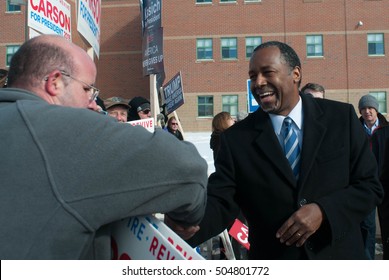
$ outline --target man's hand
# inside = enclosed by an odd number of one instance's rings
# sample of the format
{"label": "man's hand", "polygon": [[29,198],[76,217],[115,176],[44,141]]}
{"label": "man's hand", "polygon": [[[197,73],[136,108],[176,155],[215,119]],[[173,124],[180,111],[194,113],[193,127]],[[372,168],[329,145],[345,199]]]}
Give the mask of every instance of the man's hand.
{"label": "man's hand", "polygon": [[309,237],[317,231],[321,225],[323,220],[323,214],[319,206],[315,203],[311,203],[303,206],[292,215],[280,228],[276,233],[276,237],[279,238],[281,243],[284,243],[289,246],[294,244],[298,247],[301,247]]}
{"label": "man's hand", "polygon": [[164,217],[164,221],[166,225],[167,225],[178,235],[183,239],[186,240],[192,237],[200,228],[198,225],[194,226],[184,227],[183,226],[178,224],[174,221],[167,216],[169,215],[165,215]]}

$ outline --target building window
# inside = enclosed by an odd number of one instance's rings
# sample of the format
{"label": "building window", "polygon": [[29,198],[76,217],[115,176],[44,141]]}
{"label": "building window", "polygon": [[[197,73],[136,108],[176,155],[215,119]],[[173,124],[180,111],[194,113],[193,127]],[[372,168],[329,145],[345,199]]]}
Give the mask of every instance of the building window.
{"label": "building window", "polygon": [[18,45],[15,45],[11,46],[7,46],[6,49],[6,65],[9,66],[10,66],[10,64],[12,57],[17,50],[18,50],[20,46]]}
{"label": "building window", "polygon": [[221,45],[222,59],[237,59],[237,38],[222,38],[221,41]]}
{"label": "building window", "polygon": [[375,33],[377,34],[369,34],[367,35],[368,47],[368,55],[383,55],[385,54],[384,49],[384,34],[380,33]]}
{"label": "building window", "polygon": [[386,114],[387,112],[387,108],[386,104],[387,104],[386,96],[386,92],[384,91],[372,91],[368,93],[373,96],[377,99],[379,106],[378,110],[380,114],[381,113]]}
{"label": "building window", "polygon": [[230,2],[236,2],[236,0],[220,0],[221,3]]}
{"label": "building window", "polygon": [[213,117],[213,96],[198,96],[198,117]]}
{"label": "building window", "polygon": [[212,0],[196,0],[196,3],[212,3]]}
{"label": "building window", "polygon": [[20,12],[21,10],[21,6],[16,4],[11,4],[11,2],[10,4],[11,0],[7,0],[6,3],[7,4],[6,7],[6,11],[9,12]]}
{"label": "building window", "polygon": [[262,37],[246,37],[246,58],[250,58],[252,54],[254,49],[259,45],[262,43]]}
{"label": "building window", "polygon": [[252,2],[257,3],[261,2],[261,0],[244,0],[245,3],[254,3]]}
{"label": "building window", "polygon": [[222,111],[229,112],[231,116],[237,116],[238,112],[238,95],[226,95],[222,96]]}
{"label": "building window", "polygon": [[307,35],[306,38],[306,43],[307,57],[314,57],[323,56],[323,44],[322,35]]}
{"label": "building window", "polygon": [[212,39],[197,39],[197,58],[198,60],[213,59],[213,48]]}

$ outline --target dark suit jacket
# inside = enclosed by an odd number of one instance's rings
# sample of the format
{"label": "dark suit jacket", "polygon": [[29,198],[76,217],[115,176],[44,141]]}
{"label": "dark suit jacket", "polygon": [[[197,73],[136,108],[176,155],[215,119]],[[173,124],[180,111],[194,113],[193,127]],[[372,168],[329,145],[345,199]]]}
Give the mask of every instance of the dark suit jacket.
{"label": "dark suit jacket", "polygon": [[[240,207],[249,225],[250,259],[361,259],[365,258],[360,227],[360,222],[373,210],[383,197],[382,187],[377,177],[376,162],[369,148],[365,134],[352,106],[348,104],[305,96],[301,96],[303,104],[303,141],[300,180],[296,182],[291,169],[283,153],[268,114],[259,109],[224,132],[221,137],[221,147],[215,165],[217,171],[210,176],[208,186],[208,200],[205,216],[200,225],[200,231],[188,242],[194,246],[217,234],[233,222]],[[280,243],[276,236],[276,231],[301,205],[316,202],[321,208],[325,216],[325,220],[318,231],[308,239],[303,247],[287,246]]]}

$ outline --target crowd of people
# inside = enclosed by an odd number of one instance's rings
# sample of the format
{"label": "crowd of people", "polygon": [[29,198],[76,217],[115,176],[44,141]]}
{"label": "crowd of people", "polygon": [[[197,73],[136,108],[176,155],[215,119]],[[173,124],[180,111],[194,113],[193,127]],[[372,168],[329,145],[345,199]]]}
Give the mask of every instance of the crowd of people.
{"label": "crowd of people", "polygon": [[389,258],[388,195],[383,193],[389,186],[389,127],[376,99],[368,94],[359,100],[360,120],[352,105],[326,99],[324,87],[319,84],[309,83],[302,87],[302,65],[296,52],[287,44],[276,41],[265,42],[254,49],[248,68],[252,94],[261,108],[250,114],[233,116],[228,112],[219,112],[213,119],[210,145],[214,156],[215,172],[208,177],[206,163],[193,144],[185,141],[176,115],[170,117],[165,128],[150,133],[140,126],[123,127],[123,123],[152,117],[150,101],[140,96],[127,99],[120,97],[99,98],[99,89],[94,86],[97,70],[93,61],[83,49],[57,35],[41,35],[25,42],[13,56],[5,79],[2,71],[0,95],[0,131],[3,145],[0,149],[2,186],[0,190],[1,220],[0,259],[110,259],[110,224],[126,217],[156,213],[165,213],[165,223],[195,248],[231,226],[237,217],[248,223],[250,248],[247,259],[374,259],[375,222],[366,227],[378,210],[385,259]]}

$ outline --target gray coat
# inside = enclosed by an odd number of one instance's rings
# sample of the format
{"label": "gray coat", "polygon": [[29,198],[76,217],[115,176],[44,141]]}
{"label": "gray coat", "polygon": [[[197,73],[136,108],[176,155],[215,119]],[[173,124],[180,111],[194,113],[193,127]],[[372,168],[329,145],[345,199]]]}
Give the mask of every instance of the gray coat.
{"label": "gray coat", "polygon": [[22,90],[9,88],[0,90],[0,185],[0,259],[61,259],[110,258],[109,234],[103,231],[97,232],[105,225],[122,218],[158,212],[163,213],[169,212],[171,218],[190,225],[199,223],[203,216],[206,199],[207,165],[192,144],[184,141],[179,141],[173,136],[161,130],[151,133],[142,128],[116,122],[113,118],[101,115],[86,109],[73,108],[51,105],[29,92]]}

